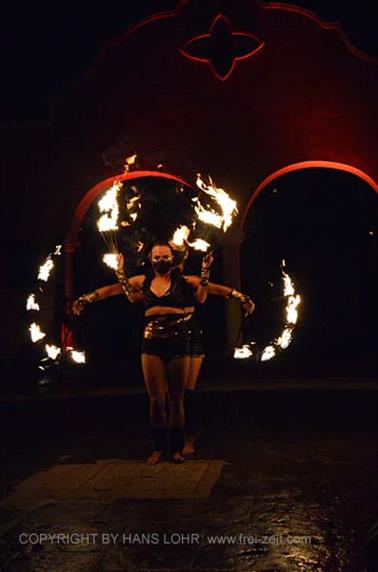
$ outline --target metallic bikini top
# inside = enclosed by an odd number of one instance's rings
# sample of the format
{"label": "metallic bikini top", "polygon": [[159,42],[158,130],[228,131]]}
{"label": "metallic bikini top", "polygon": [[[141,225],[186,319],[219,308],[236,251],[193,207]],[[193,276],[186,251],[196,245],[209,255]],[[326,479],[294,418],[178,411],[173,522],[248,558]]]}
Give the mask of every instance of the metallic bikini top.
{"label": "metallic bikini top", "polygon": [[177,308],[181,308],[193,306],[195,303],[194,291],[184,278],[181,276],[172,276],[171,277],[171,285],[168,291],[160,297],[151,291],[151,284],[153,277],[146,277],[143,286],[144,305],[146,309],[156,306],[160,306]]}

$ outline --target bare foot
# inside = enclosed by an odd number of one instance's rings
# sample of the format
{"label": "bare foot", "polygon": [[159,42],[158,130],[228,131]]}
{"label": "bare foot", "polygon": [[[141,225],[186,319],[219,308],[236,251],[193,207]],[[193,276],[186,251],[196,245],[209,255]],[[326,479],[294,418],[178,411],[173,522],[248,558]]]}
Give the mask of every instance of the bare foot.
{"label": "bare foot", "polygon": [[163,452],[161,451],[153,451],[153,453],[147,458],[146,463],[146,464],[151,465],[155,465],[159,462],[161,457],[163,454]]}
{"label": "bare foot", "polygon": [[173,462],[178,463],[178,464],[181,463],[185,462],[185,458],[181,452],[175,452],[172,458]]}
{"label": "bare foot", "polygon": [[195,453],[194,442],[194,436],[191,434],[187,434],[186,437],[185,441],[185,445],[182,452],[183,455],[190,455]]}

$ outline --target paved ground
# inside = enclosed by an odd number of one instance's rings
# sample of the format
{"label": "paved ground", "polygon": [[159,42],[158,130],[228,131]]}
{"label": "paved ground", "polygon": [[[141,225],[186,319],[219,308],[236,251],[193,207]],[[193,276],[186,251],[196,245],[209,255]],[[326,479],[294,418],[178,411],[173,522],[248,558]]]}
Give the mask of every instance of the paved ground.
{"label": "paved ground", "polygon": [[[70,412],[65,405],[66,425],[58,430],[50,418],[41,416],[32,425],[26,404],[18,413],[18,420],[9,420],[2,437],[5,453],[1,476],[0,570],[6,572],[171,572],[221,572],[360,572],[364,570],[364,545],[369,529],[377,518],[376,491],[376,439],[371,427],[361,416],[349,424],[343,415],[337,422],[337,410],[332,422],[316,423],[300,415],[297,423],[291,410],[278,421],[267,413],[247,423],[206,424],[199,436],[199,452],[195,459],[179,466],[164,462],[156,467],[148,467],[142,463],[152,444],[144,427],[128,427],[126,417],[122,429],[107,418],[88,422],[70,429]],[[282,396],[276,395],[275,400],[282,403]]]}

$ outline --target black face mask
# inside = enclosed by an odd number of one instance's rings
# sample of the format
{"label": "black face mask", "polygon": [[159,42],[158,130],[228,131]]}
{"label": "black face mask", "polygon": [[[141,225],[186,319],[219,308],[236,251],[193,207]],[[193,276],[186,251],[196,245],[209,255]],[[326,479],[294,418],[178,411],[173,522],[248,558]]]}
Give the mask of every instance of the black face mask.
{"label": "black face mask", "polygon": [[161,274],[165,274],[169,272],[173,265],[171,260],[160,260],[152,263],[153,268],[157,273]]}

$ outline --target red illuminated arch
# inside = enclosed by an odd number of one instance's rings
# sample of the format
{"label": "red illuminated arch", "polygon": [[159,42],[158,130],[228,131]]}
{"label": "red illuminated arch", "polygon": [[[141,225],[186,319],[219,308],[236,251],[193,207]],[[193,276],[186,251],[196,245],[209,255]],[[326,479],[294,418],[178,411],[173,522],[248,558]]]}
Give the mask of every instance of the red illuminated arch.
{"label": "red illuminated arch", "polygon": [[91,205],[98,196],[106,189],[112,186],[115,181],[129,181],[147,177],[155,177],[155,178],[172,180],[189,187],[192,186],[182,179],[174,175],[159,171],[133,171],[113,176],[100,182],[89,190],[84,196],[76,208],[72,223],[65,242],[65,250],[66,252],[75,250],[77,246],[77,240],[80,229],[86,214]]}
{"label": "red illuminated arch", "polygon": [[[86,214],[92,204],[101,193],[112,185],[116,181],[130,181],[146,177],[171,180],[189,187],[192,186],[182,179],[174,175],[159,171],[134,171],[113,176],[100,182],[89,190],[84,196],[77,207],[64,245],[65,259],[65,285],[66,313],[68,316],[71,312],[71,306],[73,298],[74,290],[73,254],[79,245],[78,240],[78,235]],[[65,329],[64,340],[71,339],[69,334]]]}
{"label": "red illuminated arch", "polygon": [[254,202],[266,186],[279,177],[283,175],[294,171],[311,168],[324,168],[338,170],[350,173],[362,179],[378,193],[378,184],[368,175],[359,169],[350,165],[342,163],[328,161],[314,160],[309,161],[299,162],[284,167],[276,171],[264,179],[257,187],[250,198],[244,211],[244,213],[240,223],[240,227],[244,228],[248,214]]}

